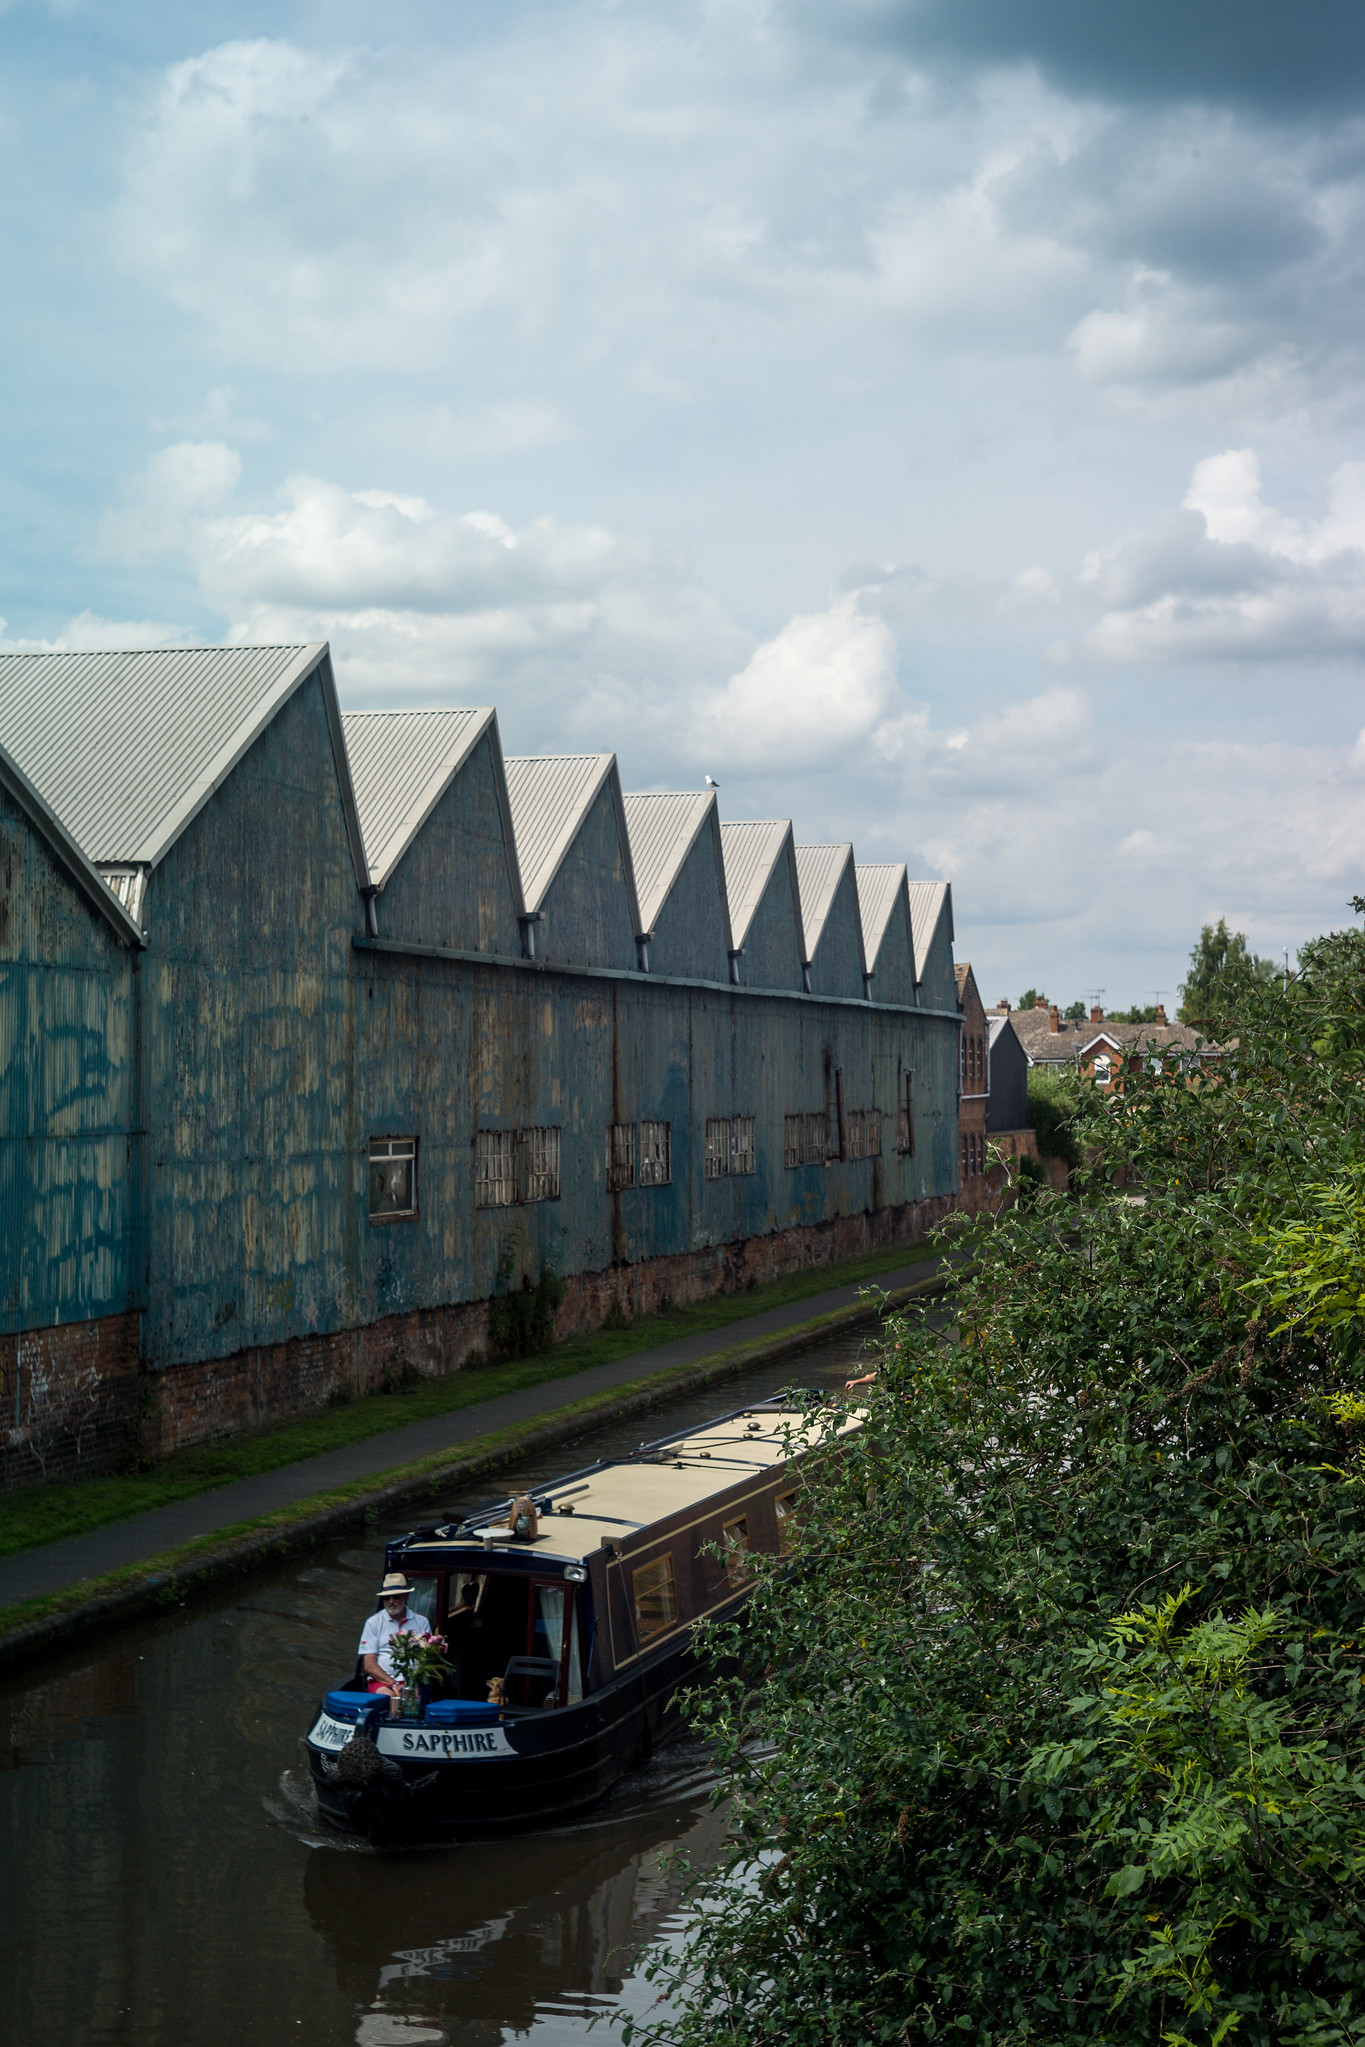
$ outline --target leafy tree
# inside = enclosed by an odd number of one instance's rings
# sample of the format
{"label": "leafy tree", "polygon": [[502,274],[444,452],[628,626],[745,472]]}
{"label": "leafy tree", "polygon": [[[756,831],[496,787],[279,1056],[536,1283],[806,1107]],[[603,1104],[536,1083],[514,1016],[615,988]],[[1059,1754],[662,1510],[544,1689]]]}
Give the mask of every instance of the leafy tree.
{"label": "leafy tree", "polygon": [[[1252,986],[1242,1003],[1236,1063],[1199,1078],[1136,1072],[1123,1096],[1094,1096],[1085,1141],[1102,1156],[1078,1204],[1042,1192],[982,1228],[950,1337],[906,1315],[894,1323],[860,1429],[800,1465],[795,1555],[758,1560],[748,1627],[713,1631],[718,1677],[693,1703],[694,1723],[716,1741],[736,1845],[677,1953],[653,1961],[676,2016],[628,2024],[627,2034],[688,2047],[843,2047],[962,2039],[1002,2047],[1077,2042],[1092,2047],[1340,2047],[1365,2041],[1365,1481],[1352,1434],[1365,1410],[1355,1213],[1327,1198],[1365,1185],[1365,979]],[[1110,1190],[1118,1163],[1137,1175],[1143,1201]],[[1330,1283],[1315,1292],[1317,1227]]]}
{"label": "leafy tree", "polygon": [[1086,1005],[1081,1001],[1076,1001],[1066,1007],[1062,1014],[1067,1021],[1084,1021],[1087,1015]]}
{"label": "leafy tree", "polygon": [[1111,1013],[1114,1020],[1132,1025],[1156,1025],[1159,1020],[1156,1006],[1135,1005],[1125,1010],[1117,1010]]}
{"label": "leafy tree", "polygon": [[1037,988],[1030,988],[1023,993],[1018,1000],[1017,1007],[1020,1011],[1026,1011],[1039,1006],[1046,1007],[1046,997]]}
{"label": "leafy tree", "polygon": [[1050,1073],[1034,1067],[1028,1074],[1028,1126],[1035,1131],[1039,1154],[1044,1157],[1056,1157],[1072,1169],[1079,1165],[1081,1157],[1076,1134],[1078,1121],[1087,1106],[1081,1091],[1081,1084],[1071,1075]]}
{"label": "leafy tree", "polygon": [[1180,989],[1182,999],[1178,1014],[1183,1023],[1202,1023],[1235,1018],[1254,986],[1271,983],[1278,975],[1275,961],[1253,955],[1242,932],[1229,933],[1224,917],[1215,925],[1205,925],[1195,946],[1191,949],[1189,972]]}

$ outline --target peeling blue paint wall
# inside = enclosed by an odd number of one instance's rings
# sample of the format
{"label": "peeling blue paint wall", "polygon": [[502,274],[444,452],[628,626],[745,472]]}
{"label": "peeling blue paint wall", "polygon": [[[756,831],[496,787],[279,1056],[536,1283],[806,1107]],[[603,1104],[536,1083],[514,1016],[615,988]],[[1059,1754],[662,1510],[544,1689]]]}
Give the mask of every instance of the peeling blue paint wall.
{"label": "peeling blue paint wall", "polygon": [[316,676],[304,683],[152,874],[147,891],[148,947],[143,965],[150,1149],[146,1218],[147,1294],[142,1354],[155,1368],[349,1324],[359,1308],[354,1281],[362,1213],[354,1135],[353,935],[364,928],[320,684]]}
{"label": "peeling blue paint wall", "polygon": [[0,1330],[6,1333],[122,1313],[138,1304],[132,1261],[136,1072],[135,958],[77,889],[25,815],[0,787]]}
{"label": "peeling blue paint wall", "polygon": [[948,910],[946,904],[938,919],[920,986],[920,1000],[923,1007],[956,1011],[957,1001],[952,947],[950,939]]}

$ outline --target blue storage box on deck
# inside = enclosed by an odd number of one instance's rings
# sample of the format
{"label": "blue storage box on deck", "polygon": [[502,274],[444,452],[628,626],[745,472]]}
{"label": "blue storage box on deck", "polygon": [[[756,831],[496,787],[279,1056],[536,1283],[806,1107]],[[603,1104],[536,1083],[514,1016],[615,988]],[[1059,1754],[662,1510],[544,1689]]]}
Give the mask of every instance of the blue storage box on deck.
{"label": "blue storage box on deck", "polygon": [[496,1705],[480,1701],[458,1700],[440,1700],[428,1704],[424,1717],[427,1725],[438,1726],[484,1727],[497,1724],[501,1709]]}
{"label": "blue storage box on deck", "polygon": [[387,1712],[387,1699],[383,1696],[360,1691],[336,1690],[326,1694],[325,1709],[332,1718],[345,1721],[357,1721],[370,1709],[377,1706]]}

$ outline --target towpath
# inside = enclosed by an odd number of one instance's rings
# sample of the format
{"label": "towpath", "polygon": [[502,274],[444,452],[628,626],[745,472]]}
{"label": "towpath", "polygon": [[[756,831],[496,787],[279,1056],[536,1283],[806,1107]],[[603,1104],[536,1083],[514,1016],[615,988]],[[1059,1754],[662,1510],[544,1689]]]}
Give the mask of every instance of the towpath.
{"label": "towpath", "polygon": [[565,1407],[584,1398],[751,1343],[779,1337],[836,1312],[856,1307],[869,1285],[890,1294],[935,1276],[943,1261],[931,1258],[805,1299],[536,1386],[499,1395],[457,1411],[395,1429],[344,1448],[240,1480],[81,1535],[19,1553],[0,1562],[0,1608],[49,1595],[160,1556],[184,1544],[288,1508],[331,1489],[352,1484]]}

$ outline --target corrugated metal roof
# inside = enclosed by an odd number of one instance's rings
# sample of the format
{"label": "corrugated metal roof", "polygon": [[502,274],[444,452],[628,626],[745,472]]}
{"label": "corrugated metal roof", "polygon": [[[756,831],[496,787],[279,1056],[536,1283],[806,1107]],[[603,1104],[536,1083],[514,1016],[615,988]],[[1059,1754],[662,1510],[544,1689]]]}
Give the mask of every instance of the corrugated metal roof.
{"label": "corrugated metal roof", "polygon": [[538,910],[590,807],[613,768],[615,755],[609,753],[561,757],[510,757],[504,762],[517,852],[527,911]]}
{"label": "corrugated metal roof", "polygon": [[807,962],[813,961],[832,903],[846,867],[853,857],[852,844],[845,843],[825,846],[796,845],[795,852],[803,922],[805,955]]}
{"label": "corrugated metal roof", "polygon": [[911,922],[916,982],[922,981],[934,934],[948,898],[950,885],[943,882],[911,882],[909,886],[911,910]]}
{"label": "corrugated metal roof", "polygon": [[900,891],[906,881],[907,871],[904,863],[866,863],[856,862],[855,871],[866,958],[869,971],[874,970],[878,954]]}
{"label": "corrugated metal roof", "polygon": [[793,833],[790,820],[726,822],[720,826],[725,878],[734,947],[742,947],[775,864]]}
{"label": "corrugated metal roof", "polygon": [[342,719],[371,882],[382,890],[417,833],[472,750],[494,719],[492,708],[438,709],[344,713]]}
{"label": "corrugated metal roof", "polygon": [[624,795],[624,805],[643,929],[651,931],[679,872],[716,802],[714,792],[648,793]]}
{"label": "corrugated metal roof", "polygon": [[301,680],[325,657],[326,643],[308,645],[0,654],[0,742],[5,745],[92,861],[112,865],[153,864],[161,858]]}
{"label": "corrugated metal roof", "polygon": [[100,873],[16,761],[0,745],[0,786],[4,787],[89,902],[106,919],[125,946],[140,945],[145,941],[137,914],[124,897],[111,887],[108,878]]}

